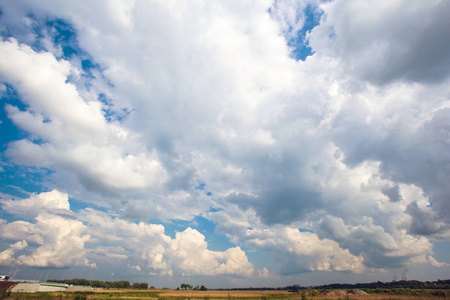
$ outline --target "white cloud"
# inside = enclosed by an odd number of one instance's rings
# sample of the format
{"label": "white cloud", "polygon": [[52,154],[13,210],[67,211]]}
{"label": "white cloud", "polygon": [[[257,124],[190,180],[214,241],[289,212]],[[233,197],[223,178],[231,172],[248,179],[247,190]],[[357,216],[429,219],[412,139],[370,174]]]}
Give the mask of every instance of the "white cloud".
{"label": "white cloud", "polygon": [[10,245],[9,248],[1,252],[0,253],[0,265],[4,265],[8,266],[12,265],[17,262],[16,261],[13,256],[17,250],[21,250],[27,247],[28,246],[26,241],[19,241],[15,243]]}
{"label": "white cloud", "polygon": [[212,275],[225,274],[248,275],[252,274],[253,270],[252,264],[248,260],[244,252],[238,247],[229,249],[223,252],[208,250],[204,236],[196,230],[189,228],[182,232],[177,233],[174,240],[164,234],[164,226],[158,225],[141,223],[137,224],[119,219],[113,219],[107,215],[93,210],[86,210],[81,217],[92,229],[92,238],[98,241],[106,242],[112,245],[125,245],[129,260],[145,262],[149,270],[160,275]]}
{"label": "white cloud", "polygon": [[245,252],[238,247],[232,248],[222,252],[218,251],[212,251],[207,249],[207,244],[203,235],[194,229],[188,228],[185,231],[177,233],[175,239],[171,241],[169,251],[173,266],[180,270],[183,276],[196,275],[206,275],[211,276],[225,274],[231,274],[248,276],[253,274],[253,268],[252,264],[248,262]]}
{"label": "white cloud", "polygon": [[88,189],[104,191],[110,188],[119,190],[128,189],[141,189],[151,186],[157,186],[164,182],[166,177],[165,172],[154,153],[132,148],[134,134],[116,124],[106,122],[100,101],[95,100],[87,101],[80,96],[75,85],[68,82],[68,77],[80,73],[68,61],[58,60],[50,53],[37,53],[26,45],[19,45],[16,40],[12,39],[0,43],[1,60],[0,69],[4,80],[14,84],[29,107],[25,112],[13,106],[7,106],[8,116],[19,126],[30,133],[37,140],[33,141],[25,139],[11,143],[6,153],[15,161],[22,164],[50,167],[75,173],[80,181]]}
{"label": "white cloud", "polygon": [[1,201],[2,209],[13,215],[30,221],[21,220],[8,223],[4,219],[0,223],[0,234],[3,239],[13,240],[22,240],[27,246],[27,253],[15,256],[14,260],[19,264],[27,266],[46,267],[55,267],[57,268],[77,265],[95,267],[95,263],[90,263],[86,255],[85,244],[90,238],[86,231],[86,227],[82,222],[78,221],[71,211],[68,199],[68,195],[57,190],[44,193],[30,195],[30,197],[25,199],[10,199]]}
{"label": "white cloud", "polygon": [[428,262],[433,266],[441,268],[444,267],[448,267],[450,264],[446,263],[439,262],[431,256],[428,256]]}
{"label": "white cloud", "polygon": [[[64,214],[55,214],[54,206],[68,206],[68,195],[55,190],[50,192],[33,195],[27,199],[3,201],[8,205],[8,212],[15,215],[35,219],[31,222],[19,221],[8,223],[3,219],[0,223],[0,233],[2,238],[12,240],[22,240],[1,253],[3,266],[9,258],[21,265],[41,267],[52,267],[59,268],[67,266],[81,266],[98,267],[93,261],[105,265],[122,261],[125,267],[138,271],[145,271],[162,275],[219,275],[223,274],[249,276],[253,274],[253,265],[249,262],[245,253],[238,247],[228,249],[224,251],[212,251],[208,249],[204,236],[195,229],[188,228],[184,231],[176,233],[176,237],[172,239],[164,233],[164,225],[149,224],[142,222],[138,224],[117,218],[113,218],[108,214],[92,209],[87,209],[76,213],[69,210]],[[21,208],[35,208],[36,214],[21,214]],[[14,256],[17,251],[26,248],[27,253]],[[141,266],[146,265],[145,269]]]}
{"label": "white cloud", "polygon": [[36,217],[36,223],[33,224],[35,229],[43,238],[42,245],[38,246],[30,255],[22,255],[17,258],[18,263],[29,266],[44,267],[59,267],[83,265],[95,267],[95,263],[90,263],[86,257],[84,245],[89,240],[90,236],[85,233],[86,227],[79,221],[67,219],[59,216],[45,214]]}
{"label": "white cloud", "polygon": [[52,191],[38,194],[32,194],[29,198],[23,199],[18,200],[6,199],[1,200],[1,204],[3,209],[9,213],[19,216],[30,218],[34,218],[44,212],[49,210],[58,211],[67,213],[70,209],[70,205],[68,200],[68,194],[60,192],[57,189]]}
{"label": "white cloud", "polygon": [[[250,228],[248,223],[243,222],[239,223],[231,221],[227,223],[229,227],[223,223],[216,229],[221,233],[226,233],[235,242],[260,251],[272,253],[280,266],[277,271],[285,275],[295,274],[310,271],[330,271],[334,270],[341,271],[348,271],[360,273],[364,270],[363,257],[351,254],[347,249],[342,249],[338,243],[329,239],[320,239],[316,234],[308,232],[300,232],[298,228],[279,226],[269,228],[258,222],[253,222]],[[222,217],[230,220],[240,220],[233,216],[227,215],[226,210],[210,214],[211,219],[220,223]]]}
{"label": "white cloud", "polygon": [[138,265],[134,266],[130,265],[128,265],[129,269],[134,270],[138,272],[142,271],[141,270],[140,266]]}

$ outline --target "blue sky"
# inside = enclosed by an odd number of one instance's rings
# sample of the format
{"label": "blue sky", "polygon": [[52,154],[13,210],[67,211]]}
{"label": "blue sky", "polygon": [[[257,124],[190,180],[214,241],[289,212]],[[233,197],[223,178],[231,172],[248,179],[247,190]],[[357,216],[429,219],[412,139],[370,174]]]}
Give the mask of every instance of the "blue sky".
{"label": "blue sky", "polygon": [[363,282],[407,279],[432,280],[450,278],[449,176],[450,64],[449,3],[445,1],[353,1],[197,1],[152,3],[147,1],[0,1],[0,272],[17,278],[32,279],[85,277],[106,280],[144,281],[158,287],[177,287],[182,283],[203,284],[211,288],[262,286],[310,285],[339,282]]}

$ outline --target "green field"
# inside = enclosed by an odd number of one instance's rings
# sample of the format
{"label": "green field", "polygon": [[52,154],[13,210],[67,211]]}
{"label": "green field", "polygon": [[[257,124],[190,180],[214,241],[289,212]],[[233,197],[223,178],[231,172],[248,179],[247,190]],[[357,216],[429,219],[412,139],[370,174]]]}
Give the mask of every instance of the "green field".
{"label": "green field", "polygon": [[236,299],[240,300],[253,299],[271,300],[284,299],[313,300],[337,299],[344,300],[355,300],[359,299],[374,300],[405,300],[409,299],[426,300],[442,300],[450,297],[450,291],[446,290],[420,290],[402,289],[366,290],[370,294],[364,295],[357,294],[355,290],[311,290],[294,293],[286,291],[246,291],[242,290],[236,291],[231,290],[223,291],[214,290],[202,291],[193,291],[162,289],[136,290],[128,289],[113,290],[103,289],[93,291],[59,292],[18,293],[3,293],[0,299],[75,299],[79,300],[84,299],[150,299],[167,300],[174,299],[178,300],[199,299],[211,300],[216,299],[224,299],[229,300]]}

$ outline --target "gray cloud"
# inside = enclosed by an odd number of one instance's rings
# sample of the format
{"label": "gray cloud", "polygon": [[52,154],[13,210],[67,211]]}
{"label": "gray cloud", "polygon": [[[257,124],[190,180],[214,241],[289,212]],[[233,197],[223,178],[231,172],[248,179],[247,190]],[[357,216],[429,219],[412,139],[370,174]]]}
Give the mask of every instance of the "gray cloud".
{"label": "gray cloud", "polygon": [[450,10],[450,4],[446,1],[430,1],[425,3],[421,1],[402,1],[391,4],[378,5],[374,3],[366,3],[361,6],[352,1],[335,1],[323,6],[326,12],[321,27],[314,30],[309,43],[320,53],[322,44],[318,39],[330,37],[324,34],[332,26],[335,39],[332,43],[330,51],[342,60],[347,70],[357,78],[363,78],[375,84],[389,84],[398,80],[402,81],[426,83],[438,83],[447,79],[449,75],[450,55],[450,35],[447,29],[450,25],[447,15]]}
{"label": "gray cloud", "polygon": [[428,236],[436,235],[437,236],[441,233],[449,230],[448,224],[443,223],[437,220],[434,211],[429,208],[421,209],[415,202],[408,205],[406,211],[411,217],[411,221],[410,232],[413,234]]}
{"label": "gray cloud", "polygon": [[383,189],[382,190],[383,194],[384,194],[391,200],[389,201],[397,202],[402,200],[402,198],[399,192],[399,185],[395,185],[391,187],[387,187]]}

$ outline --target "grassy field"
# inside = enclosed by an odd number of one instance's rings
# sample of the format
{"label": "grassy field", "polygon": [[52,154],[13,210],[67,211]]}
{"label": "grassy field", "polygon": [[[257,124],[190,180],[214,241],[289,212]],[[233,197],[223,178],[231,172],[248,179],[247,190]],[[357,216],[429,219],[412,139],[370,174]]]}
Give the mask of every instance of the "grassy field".
{"label": "grassy field", "polygon": [[138,290],[132,290],[100,290],[81,292],[58,292],[24,293],[17,293],[3,294],[1,298],[6,299],[74,299],[78,300],[87,299],[127,299],[186,300],[196,299],[211,300],[215,299],[238,300],[254,300],[258,299],[265,300],[282,300],[286,299],[301,300],[324,300],[328,299],[333,300],[404,300],[410,299],[421,300],[442,300],[450,297],[450,293],[445,291],[438,292],[436,291],[421,291],[420,295],[382,294],[358,295],[351,291],[340,290],[332,291],[309,291],[296,293],[292,293],[287,291],[217,291],[213,290],[203,291],[180,291],[164,289]]}

